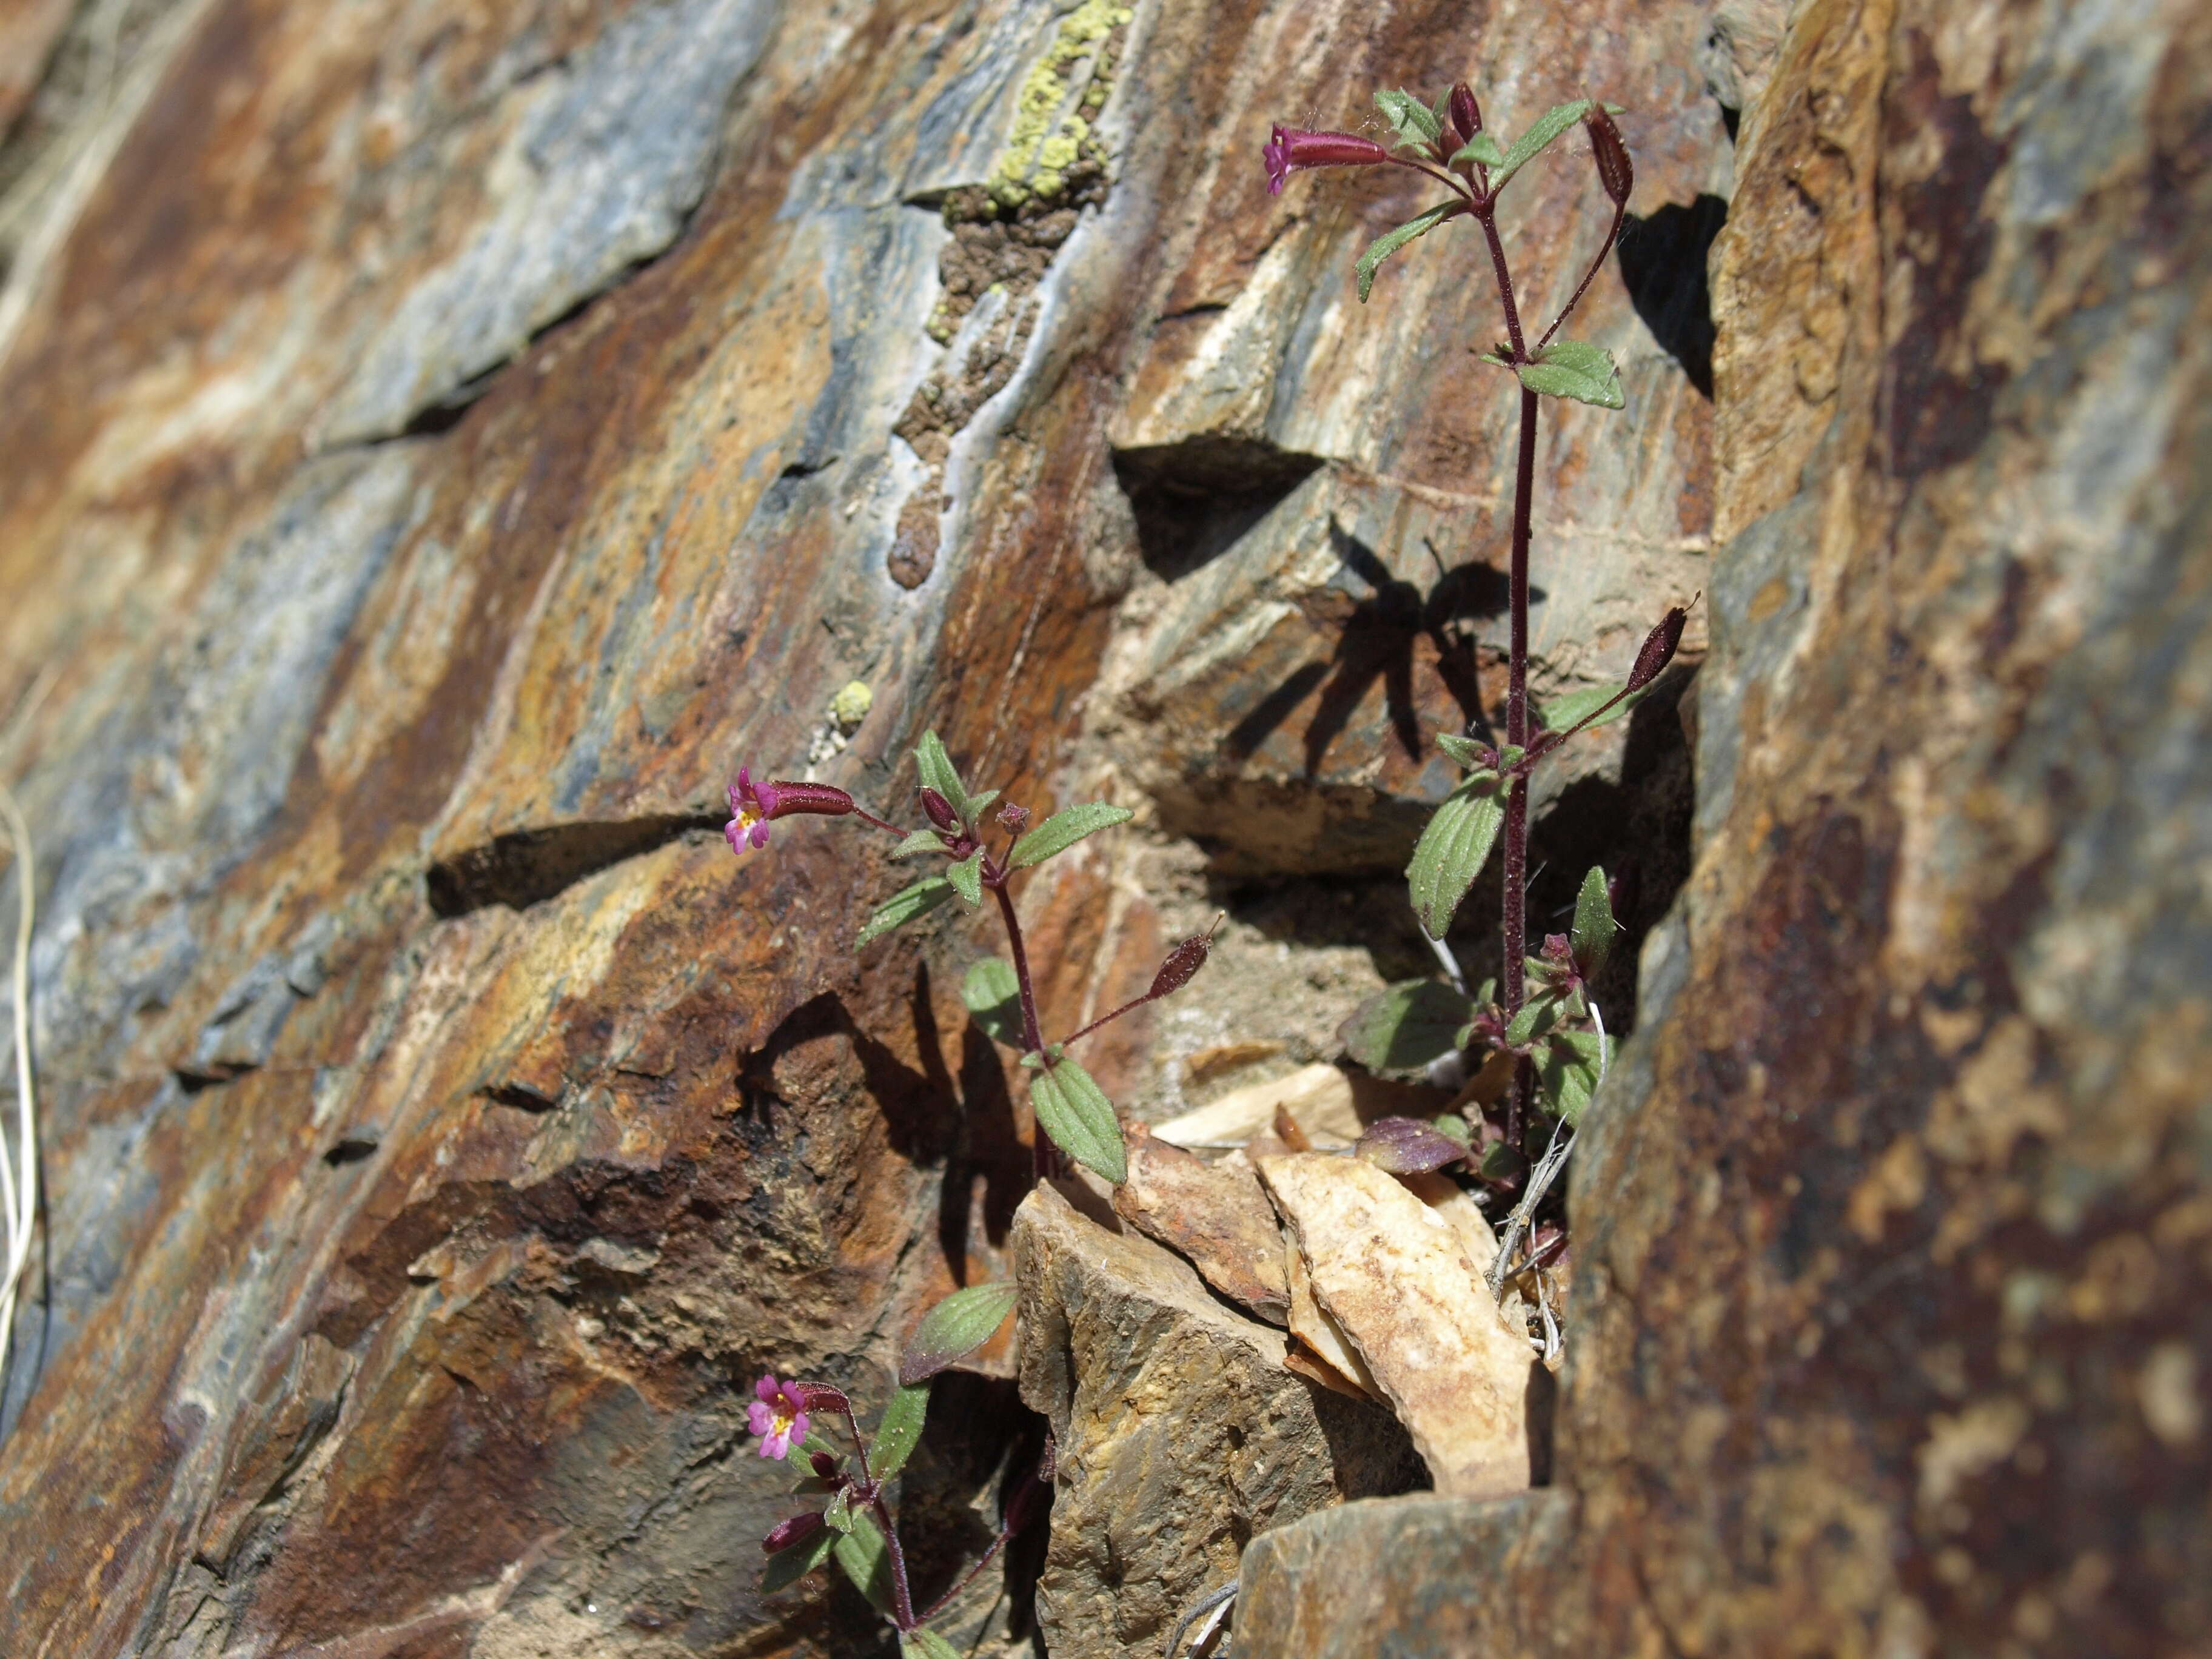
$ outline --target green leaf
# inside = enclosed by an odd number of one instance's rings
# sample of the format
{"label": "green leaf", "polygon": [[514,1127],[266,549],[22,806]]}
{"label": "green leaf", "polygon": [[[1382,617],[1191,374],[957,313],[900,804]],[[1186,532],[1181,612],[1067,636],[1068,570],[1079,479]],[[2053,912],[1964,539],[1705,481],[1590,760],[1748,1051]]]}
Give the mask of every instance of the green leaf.
{"label": "green leaf", "polygon": [[1449,158],[1449,164],[1455,167],[1471,161],[1494,170],[1504,166],[1506,156],[1492,133],[1478,133]]}
{"label": "green leaf", "polygon": [[1023,1047],[1023,1024],[1018,979],[1012,965],[998,957],[979,959],[968,971],[962,988],[962,1000],[976,1021],[993,1039],[1007,1047],[1018,1049]]}
{"label": "green leaf", "polygon": [[1056,854],[1092,833],[1128,821],[1134,814],[1128,809],[1103,803],[1085,803],[1059,811],[1016,841],[1009,856],[1009,869],[1026,868]]}
{"label": "green leaf", "polygon": [[1396,985],[1365,1000],[1346,1024],[1344,1036],[1347,1054],[1370,1072],[1380,1073],[1414,1071],[1457,1048],[1457,1034],[1469,1020],[1474,1005],[1452,987],[1426,980]]}
{"label": "green leaf", "polygon": [[1443,125],[1435,112],[1412,94],[1401,90],[1387,90],[1376,93],[1375,100],[1398,137],[1399,145],[1420,147],[1440,137]]}
{"label": "green leaf", "polygon": [[1595,977],[1602,968],[1613,944],[1616,924],[1611,908],[1605,871],[1600,866],[1592,866],[1579,890],[1571,933],[1571,943],[1577,966],[1585,979]]}
{"label": "green leaf", "polygon": [[944,842],[934,830],[924,829],[907,835],[888,856],[893,860],[908,858],[929,851],[944,852]]}
{"label": "green leaf", "polygon": [[1018,1287],[1012,1281],[999,1281],[957,1290],[937,1304],[921,1321],[902,1356],[898,1376],[902,1386],[921,1382],[989,1341],[1012,1311],[1018,1297]]}
{"label": "green leaf", "polygon": [[862,1510],[853,1512],[854,1529],[850,1534],[832,1534],[836,1559],[849,1578],[885,1617],[891,1617],[894,1603],[887,1543],[871,1510]]}
{"label": "green leaf", "polygon": [[1127,1179],[1126,1147],[1112,1103],[1079,1063],[1061,1054],[1037,1070],[1030,1081],[1030,1100],[1039,1125],[1062,1151],[1118,1186]]}
{"label": "green leaf", "polygon": [[926,1382],[902,1387],[893,1396],[876,1429],[868,1459],[870,1478],[879,1481],[890,1480],[903,1467],[921,1438],[929,1401],[929,1387]]}
{"label": "green leaf", "polygon": [[[1553,732],[1565,732],[1602,707],[1623,689],[1616,685],[1601,685],[1581,690],[1541,705],[1537,713],[1546,729]],[[1629,714],[1649,690],[1649,687],[1623,697],[1621,702],[1591,720],[1583,730],[1595,730]]]}
{"label": "green leaf", "polygon": [[1538,1061],[1537,1074],[1540,1092],[1547,1109],[1573,1126],[1594,1094],[1601,1073],[1601,1049],[1610,1059],[1610,1044],[1594,1032],[1560,1030],[1552,1032],[1545,1055]]}
{"label": "green leaf", "polygon": [[1531,1043],[1556,1021],[1559,1010],[1558,994],[1547,988],[1533,992],[1508,1024],[1504,1034],[1507,1044],[1513,1047],[1522,1047]]}
{"label": "green leaf", "polygon": [[1506,786],[1499,773],[1481,770],[1470,775],[1438,808],[1424,831],[1407,872],[1412,902],[1423,927],[1431,939],[1443,939],[1457,908],[1487,860],[1504,818]]}
{"label": "green leaf", "polygon": [[1438,747],[1449,757],[1463,767],[1472,769],[1481,769],[1490,763],[1484,757],[1486,746],[1474,739],[1448,733],[1438,733],[1437,738]]}
{"label": "green leaf", "polygon": [[1455,202],[1439,204],[1377,238],[1356,262],[1355,270],[1358,295],[1363,305],[1368,300],[1377,268],[1384,259],[1458,210],[1462,204]]}
{"label": "green leaf", "polygon": [[1001,791],[991,789],[969,795],[967,800],[967,817],[971,826],[981,819],[981,816],[990,805],[999,799]]}
{"label": "green leaf", "polygon": [[784,1588],[823,1565],[844,1534],[827,1528],[809,1539],[769,1556],[760,1586],[763,1594],[771,1594]]}
{"label": "green leaf", "polygon": [[951,882],[940,875],[925,878],[901,890],[878,908],[862,930],[854,948],[864,946],[880,936],[932,910],[949,898],[955,890]]}
{"label": "green leaf", "polygon": [[1584,118],[1591,106],[1589,100],[1579,100],[1553,106],[1507,150],[1492,184],[1493,192],[1564,133]]}
{"label": "green leaf", "polygon": [[937,733],[933,729],[926,731],[915,750],[920,784],[938,791],[964,822],[972,823],[972,804],[963,782]]}
{"label": "green leaf", "polygon": [[1625,396],[1613,358],[1603,349],[1578,341],[1555,341],[1542,349],[1536,362],[1519,366],[1517,372],[1523,386],[1541,395],[1569,398],[1614,410],[1625,407]]}
{"label": "green leaf", "polygon": [[902,1659],[962,1659],[959,1650],[943,1637],[926,1628],[918,1627],[901,1633]]}
{"label": "green leaf", "polygon": [[1453,1140],[1464,1148],[1472,1146],[1473,1131],[1467,1121],[1456,1114],[1447,1113],[1440,1115],[1431,1122],[1436,1132]]}
{"label": "green leaf", "polygon": [[840,1533],[849,1533],[853,1527],[850,1501],[852,1490],[848,1487],[841,1487],[823,1510],[823,1519],[828,1527]]}
{"label": "green leaf", "polygon": [[965,859],[948,866],[945,872],[945,878],[971,908],[980,906],[981,893],[981,862],[982,854],[979,849]]}

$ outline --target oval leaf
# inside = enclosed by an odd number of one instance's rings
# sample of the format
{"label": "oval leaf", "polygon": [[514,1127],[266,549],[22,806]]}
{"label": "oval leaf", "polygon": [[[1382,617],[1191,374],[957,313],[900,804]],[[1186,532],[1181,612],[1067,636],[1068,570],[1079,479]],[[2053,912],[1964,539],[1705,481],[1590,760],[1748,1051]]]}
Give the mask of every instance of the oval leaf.
{"label": "oval leaf", "polygon": [[1133,816],[1131,810],[1103,803],[1089,803],[1074,805],[1055,814],[1022,836],[1015,844],[1009,856],[1009,869],[1026,868],[1060,853],[1079,840],[1097,831],[1127,821]]}
{"label": "oval leaf", "polygon": [[[926,1383],[902,1387],[894,1395],[877,1428],[867,1460],[870,1476],[876,1480],[887,1480],[898,1473],[910,1456],[921,1435],[931,1392]],[[854,1512],[856,1523],[865,1511]]]}
{"label": "oval leaf", "polygon": [[1552,143],[1584,118],[1591,106],[1589,100],[1580,100],[1553,106],[1507,150],[1492,184],[1493,193]]}
{"label": "oval leaf", "polygon": [[1442,125],[1435,112],[1419,99],[1403,90],[1385,90],[1376,93],[1375,100],[1396,134],[1399,146],[1422,147],[1441,137]]}
{"label": "oval leaf", "polygon": [[1030,1097],[1039,1126],[1063,1152],[1118,1186],[1127,1179],[1126,1147],[1112,1103],[1079,1064],[1062,1054],[1033,1073]]}
{"label": "oval leaf", "polygon": [[945,878],[971,908],[980,905],[981,895],[981,860],[982,856],[980,849],[967,858],[948,866],[945,872]]}
{"label": "oval leaf", "polygon": [[1375,1121],[1364,1130],[1353,1148],[1358,1155],[1393,1175],[1430,1172],[1467,1156],[1468,1147],[1414,1119],[1391,1115]]}
{"label": "oval leaf", "polygon": [[933,729],[926,731],[914,751],[921,785],[937,790],[965,823],[972,823],[973,804],[958,774],[937,733]]}
{"label": "oval leaf", "polygon": [[1349,1055],[1371,1073],[1413,1073],[1458,1047],[1457,1035],[1471,1018],[1474,1005],[1453,988],[1429,980],[1394,986],[1364,1001],[1341,1033]]}
{"label": "oval leaf", "polygon": [[1505,788],[1504,779],[1495,772],[1474,773],[1441,805],[1424,831],[1407,872],[1412,902],[1424,929],[1431,939],[1443,939],[1455,909],[1486,864],[1504,819]]}
{"label": "oval leaf", "polygon": [[1563,1030],[1553,1032],[1537,1069],[1540,1092],[1546,1108],[1571,1126],[1577,1123],[1583,1111],[1595,1093],[1609,1054],[1608,1044],[1594,1032]]}
{"label": "oval leaf", "polygon": [[999,957],[981,959],[969,969],[962,988],[962,1000],[979,1025],[996,1042],[1018,1050],[1023,1047],[1023,1024],[1018,979],[1013,966]]}
{"label": "oval leaf", "polygon": [[1470,161],[1493,169],[1504,167],[1506,155],[1493,135],[1485,132],[1477,134],[1449,158],[1449,164],[1455,167]]}
{"label": "oval leaf", "polygon": [[855,948],[864,946],[880,936],[932,910],[951,896],[955,890],[951,883],[944,877],[933,875],[898,892],[877,908],[857,938]]}
{"label": "oval leaf", "polygon": [[822,1565],[844,1534],[824,1527],[805,1540],[770,1556],[763,1575],[761,1587],[763,1594],[771,1594],[787,1586]]}
{"label": "oval leaf", "polygon": [[1363,304],[1368,301],[1376,270],[1385,258],[1462,209],[1462,203],[1445,203],[1430,210],[1377,238],[1360,257],[1354,267],[1359,298]]}
{"label": "oval leaf", "polygon": [[1520,365],[1516,370],[1523,386],[1541,395],[1569,398],[1604,408],[1618,410],[1626,406],[1618,370],[1607,351],[1580,342],[1559,341],[1545,348],[1536,362]]}
{"label": "oval leaf", "polygon": [[898,1378],[903,1387],[921,1382],[986,1344],[997,1332],[1012,1311],[1018,1297],[1018,1287],[1010,1280],[966,1287],[940,1300],[921,1320],[902,1355]]}
{"label": "oval leaf", "polygon": [[1599,974],[1611,950],[1616,925],[1611,907],[1606,876],[1602,867],[1592,866],[1579,890],[1571,933],[1571,945],[1578,971],[1586,981]]}
{"label": "oval leaf", "polygon": [[1491,766],[1492,763],[1486,757],[1487,746],[1473,738],[1446,733],[1438,733],[1437,740],[1439,747],[1449,757],[1465,769],[1483,769]]}
{"label": "oval leaf", "polygon": [[945,847],[943,840],[934,830],[926,829],[907,835],[888,856],[894,860],[907,858],[928,851],[944,852]]}
{"label": "oval leaf", "polygon": [[871,1510],[863,1509],[853,1512],[854,1529],[849,1533],[828,1534],[834,1538],[836,1559],[849,1578],[885,1618],[893,1617],[894,1602],[888,1548]]}
{"label": "oval leaf", "polygon": [[[1623,695],[1622,686],[1602,685],[1579,690],[1542,705],[1537,713],[1547,731],[1565,732],[1588,720],[1583,730],[1591,730],[1609,724],[1631,712],[1647,693],[1640,691]],[[1607,702],[1618,695],[1622,700],[1606,708]]]}
{"label": "oval leaf", "polygon": [[962,1659],[959,1650],[943,1637],[926,1628],[917,1627],[901,1633],[900,1639],[902,1659]]}

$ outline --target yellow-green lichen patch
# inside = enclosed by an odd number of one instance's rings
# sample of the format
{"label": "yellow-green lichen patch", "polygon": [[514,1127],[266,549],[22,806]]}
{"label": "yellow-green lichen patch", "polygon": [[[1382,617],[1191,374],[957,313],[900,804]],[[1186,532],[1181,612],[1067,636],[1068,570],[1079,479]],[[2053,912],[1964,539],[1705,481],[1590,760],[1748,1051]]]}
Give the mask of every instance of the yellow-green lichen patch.
{"label": "yellow-green lichen patch", "polygon": [[1050,48],[1024,81],[1018,97],[1013,131],[986,188],[994,203],[1003,210],[1020,207],[1034,199],[1053,199],[1066,191],[1069,173],[1083,161],[1103,167],[1105,158],[1091,125],[1110,89],[1116,61],[1117,33],[1132,17],[1131,9],[1113,0],[1084,0],[1061,22]]}

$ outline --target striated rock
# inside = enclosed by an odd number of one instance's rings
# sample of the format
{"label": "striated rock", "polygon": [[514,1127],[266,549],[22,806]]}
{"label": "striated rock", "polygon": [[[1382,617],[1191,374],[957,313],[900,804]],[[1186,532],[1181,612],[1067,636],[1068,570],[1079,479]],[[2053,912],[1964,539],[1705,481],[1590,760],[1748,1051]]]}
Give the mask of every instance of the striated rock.
{"label": "striated rock", "polygon": [[1113,1193],[1113,1208],[1121,1218],[1187,1258],[1212,1289],[1274,1325],[1286,1323],[1290,1294],[1283,1267],[1283,1239],[1273,1212],[1249,1162],[1234,1157],[1210,1164],[1130,1125],[1127,1135],[1128,1179]]}
{"label": "striated rock", "polygon": [[1106,1231],[1047,1187],[1024,1201],[1012,1241],[1021,1282],[1022,1397],[1050,1420],[1059,1447],[1051,1543],[1036,1589],[1041,1630],[1054,1659],[1101,1659],[1158,1644],[1188,1604],[1235,1577],[1240,1553],[1249,1539],[1308,1512],[1351,1498],[1407,1489],[1418,1467],[1402,1431],[1381,1408],[1336,1395],[1285,1370],[1282,1333],[1237,1314],[1209,1293],[1188,1265],[1144,1237]]}
{"label": "striated rock", "polygon": [[1392,1176],[1358,1158],[1307,1153],[1258,1159],[1259,1175],[1297,1237],[1316,1298],[1365,1365],[1355,1380],[1388,1399],[1428,1467],[1438,1492],[1457,1497],[1492,1498],[1527,1489],[1532,1456],[1526,1408],[1533,1364],[1526,1340],[1508,1329],[1453,1228]]}

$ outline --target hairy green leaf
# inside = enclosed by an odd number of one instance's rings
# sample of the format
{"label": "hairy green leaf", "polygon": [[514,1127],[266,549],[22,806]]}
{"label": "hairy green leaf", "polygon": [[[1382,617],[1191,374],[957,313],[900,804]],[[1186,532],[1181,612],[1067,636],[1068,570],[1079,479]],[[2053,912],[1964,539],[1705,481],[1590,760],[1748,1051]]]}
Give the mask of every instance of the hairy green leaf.
{"label": "hairy green leaf", "polygon": [[851,1581],[886,1618],[893,1615],[894,1600],[887,1544],[871,1510],[861,1510],[853,1512],[854,1529],[849,1534],[834,1534],[836,1559]]}
{"label": "hairy green leaf", "polygon": [[1023,1024],[1018,978],[1012,965],[998,957],[979,959],[968,971],[962,988],[963,1001],[976,1021],[994,1041],[1018,1050],[1023,1045]]}
{"label": "hairy green leaf", "polygon": [[1589,100],[1579,100],[1553,106],[1507,149],[1492,183],[1493,192],[1563,134],[1583,118],[1591,106]]}
{"label": "hairy green leaf", "polygon": [[851,1502],[851,1487],[840,1487],[823,1510],[823,1520],[828,1527],[842,1533],[848,1533],[852,1530]]}
{"label": "hairy green leaf", "polygon": [[1536,362],[1518,366],[1517,372],[1523,386],[1541,395],[1569,398],[1614,410],[1625,407],[1625,398],[1617,368],[1607,350],[1579,341],[1555,341],[1542,349]]}
{"label": "hairy green leaf", "polygon": [[[1601,685],[1572,692],[1540,706],[1537,714],[1547,731],[1565,732],[1601,708],[1623,689],[1616,685]],[[1592,720],[1583,730],[1595,730],[1630,714],[1647,693],[1648,688],[1623,696],[1621,701]]]}
{"label": "hairy green leaf", "polygon": [[972,908],[980,905],[981,896],[981,861],[982,854],[979,849],[968,857],[947,866],[944,874],[965,902]]}
{"label": "hairy green leaf", "polygon": [[1412,94],[1401,90],[1387,90],[1376,93],[1374,100],[1397,136],[1399,145],[1420,147],[1440,137],[1443,125],[1437,113]]}
{"label": "hairy green leaf", "polygon": [[823,1564],[843,1534],[826,1528],[807,1540],[770,1555],[763,1576],[761,1587],[763,1594],[771,1594],[786,1587]]}
{"label": "hairy green leaf", "polygon": [[1502,167],[1507,158],[1495,137],[1488,132],[1478,133],[1449,158],[1449,164],[1455,167],[1471,161],[1493,170]]}
{"label": "hairy green leaf", "polygon": [[955,890],[952,884],[943,876],[930,876],[904,889],[878,906],[856,939],[856,949],[928,912],[948,899]]}
{"label": "hairy green leaf", "polygon": [[1455,202],[1439,204],[1377,238],[1361,256],[1354,266],[1358,295],[1362,304],[1368,301],[1376,270],[1384,259],[1458,210],[1462,204]]}
{"label": "hairy green leaf", "polygon": [[1062,1054],[1034,1072],[1030,1095],[1038,1123],[1060,1149],[1117,1186],[1127,1179],[1126,1147],[1113,1105],[1083,1066]]}
{"label": "hairy green leaf", "polygon": [[1505,1040],[1509,1045],[1518,1048],[1530,1043],[1554,1024],[1560,1012],[1559,994],[1549,986],[1534,988],[1506,1027]]}
{"label": "hairy green leaf", "polygon": [[868,1456],[869,1476],[877,1480],[887,1480],[898,1473],[910,1456],[921,1435],[931,1393],[927,1382],[901,1387],[889,1403],[877,1428]]}
{"label": "hairy green leaf", "polygon": [[1610,1043],[1593,1031],[1553,1030],[1536,1069],[1540,1095],[1547,1109],[1573,1126],[1594,1094],[1604,1068],[1600,1054],[1610,1060]]}
{"label": "hairy green leaf", "polygon": [[1470,769],[1481,769],[1490,764],[1484,757],[1486,746],[1475,739],[1448,733],[1439,733],[1437,738],[1439,747],[1449,757],[1463,767]]}
{"label": "hairy green leaf", "polygon": [[962,1659],[959,1650],[943,1637],[926,1628],[917,1627],[901,1633],[900,1638],[902,1659]]}
{"label": "hairy green leaf", "polygon": [[1454,913],[1486,862],[1504,818],[1506,784],[1497,772],[1474,772],[1443,801],[1425,828],[1407,872],[1412,902],[1424,929],[1431,939],[1443,939]]}
{"label": "hairy green leaf", "polygon": [[1454,988],[1431,981],[1417,981],[1392,987],[1363,1002],[1342,1031],[1347,1054],[1369,1071],[1378,1073],[1413,1072],[1457,1048],[1457,1034],[1469,1021],[1474,1006]]}
{"label": "hairy green leaf", "polygon": [[1586,980],[1595,977],[1601,969],[1612,947],[1615,928],[1605,871],[1600,866],[1591,867],[1579,890],[1571,933],[1571,942],[1577,967]]}
{"label": "hairy green leaf", "polygon": [[942,839],[934,830],[924,829],[912,833],[904,837],[888,856],[894,860],[905,859],[929,851],[944,852],[945,847]]}
{"label": "hairy green leaf", "polygon": [[957,1290],[937,1304],[921,1321],[902,1358],[898,1378],[903,1386],[921,1382],[989,1341],[1012,1311],[1018,1297],[1018,1288],[1012,1281],[999,1281]]}
{"label": "hairy green leaf", "polygon": [[1009,869],[1026,868],[1056,854],[1092,833],[1128,821],[1134,814],[1128,809],[1103,803],[1088,803],[1072,806],[1056,813],[1016,841],[1009,856]]}

